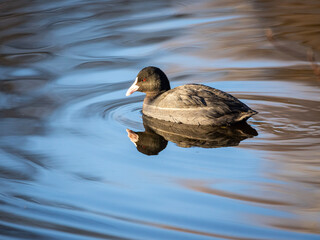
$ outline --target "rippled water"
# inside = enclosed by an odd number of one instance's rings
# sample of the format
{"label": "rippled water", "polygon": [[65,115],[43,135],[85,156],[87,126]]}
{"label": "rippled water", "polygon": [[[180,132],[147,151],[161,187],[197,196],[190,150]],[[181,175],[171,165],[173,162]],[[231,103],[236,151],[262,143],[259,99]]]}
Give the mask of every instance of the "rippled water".
{"label": "rippled water", "polygon": [[[320,72],[316,62],[319,57],[320,5],[318,1],[255,0],[182,1],[38,1],[0,1],[0,190],[0,239],[245,239],[320,239]],[[159,66],[167,73],[173,87],[187,83],[203,83],[231,93],[260,113],[249,120],[249,132],[237,129],[220,129],[216,131],[177,129],[171,125],[169,133],[166,127],[142,118],[141,114],[143,94],[137,93],[125,98],[125,93],[141,68],[149,65]],[[136,147],[129,139],[127,131],[145,137],[146,141]]]}

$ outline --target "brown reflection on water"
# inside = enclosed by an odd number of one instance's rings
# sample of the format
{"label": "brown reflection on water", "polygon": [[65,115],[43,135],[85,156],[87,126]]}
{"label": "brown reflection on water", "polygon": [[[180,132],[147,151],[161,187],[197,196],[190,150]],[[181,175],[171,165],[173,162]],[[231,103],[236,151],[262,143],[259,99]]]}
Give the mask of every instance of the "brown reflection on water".
{"label": "brown reflection on water", "polygon": [[[192,65],[196,68],[202,68],[202,72],[211,72],[224,69],[227,74],[231,71],[235,71],[245,69],[245,74],[249,74],[253,71],[262,71],[267,73],[271,77],[273,72],[279,69],[286,70],[291,73],[294,71],[300,75],[310,74],[308,81],[315,81],[318,77],[311,77],[314,75],[308,55],[308,50],[313,50],[316,59],[320,59],[320,54],[319,50],[320,42],[320,35],[318,30],[320,26],[320,16],[319,12],[320,4],[316,1],[302,1],[297,0],[291,1],[248,1],[231,0],[227,1],[214,1],[197,4],[187,9],[190,13],[199,12],[209,20],[201,24],[196,25],[187,40],[183,41],[184,49],[191,49],[191,47],[196,47],[196,49],[190,50],[189,54],[205,60],[207,62],[201,61],[202,65],[198,64]],[[268,29],[272,31],[274,38],[278,45],[286,46],[285,50],[276,47],[268,38],[266,32]],[[292,80],[286,77],[286,80]],[[210,22],[210,18],[214,19]]]}
{"label": "brown reflection on water", "polygon": [[261,1],[257,0],[252,2],[252,5],[259,20],[260,18],[260,24],[265,28],[272,28],[272,29],[276,36],[302,45],[319,51],[320,47],[319,31],[320,19],[319,11],[320,7],[320,3],[317,1],[309,1],[311,0],[303,1],[296,0],[290,1],[278,1],[274,0],[268,1]]}
{"label": "brown reflection on water", "polygon": [[251,182],[237,182],[239,190],[237,190],[238,193],[230,191],[222,190],[221,186],[230,184],[229,180],[224,181],[220,180],[215,182],[209,181],[179,180],[177,183],[182,186],[191,190],[215,196],[234,200],[244,202],[244,205],[273,209],[279,211],[289,213],[292,217],[283,217],[268,215],[264,215],[262,216],[256,213],[252,213],[247,215],[245,220],[255,222],[255,224],[268,225],[274,227],[293,231],[318,234],[320,233],[319,210],[320,212],[319,195],[314,191],[310,190],[307,196],[301,185],[301,188],[296,185],[294,187],[288,186],[285,188],[280,184],[273,183],[263,184],[259,184]]}

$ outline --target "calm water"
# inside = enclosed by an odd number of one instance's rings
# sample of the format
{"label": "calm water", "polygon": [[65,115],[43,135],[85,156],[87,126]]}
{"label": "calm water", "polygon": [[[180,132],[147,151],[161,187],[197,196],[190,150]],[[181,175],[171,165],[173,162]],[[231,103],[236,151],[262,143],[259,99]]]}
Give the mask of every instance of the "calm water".
{"label": "calm water", "polygon": [[[99,239],[227,239],[232,240],[259,239],[314,240],[320,237],[320,75],[312,58],[320,59],[320,1],[253,0],[177,1],[84,1],[79,0],[41,1],[4,0],[0,2],[0,160],[0,238],[5,240],[28,239],[64,240]],[[168,74],[173,87],[188,83],[203,83],[233,94],[259,113],[248,121],[249,129],[175,129],[143,119],[141,114],[143,94],[137,93],[125,98],[125,93],[141,68],[149,65],[159,66]],[[128,137],[128,132],[138,134],[141,142],[135,146]]]}

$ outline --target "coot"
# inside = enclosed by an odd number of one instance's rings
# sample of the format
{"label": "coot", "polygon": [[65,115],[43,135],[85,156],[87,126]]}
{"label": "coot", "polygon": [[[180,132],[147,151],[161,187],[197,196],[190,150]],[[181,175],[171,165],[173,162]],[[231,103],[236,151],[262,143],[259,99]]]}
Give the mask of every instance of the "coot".
{"label": "coot", "polygon": [[138,91],[146,93],[142,111],[144,115],[158,119],[171,122],[193,125],[231,125],[239,122],[243,122],[252,116],[258,113],[231,95],[220,90],[207,86],[199,84],[188,84],[171,89],[169,81],[164,72],[157,67],[149,66],[140,71],[131,87],[127,91],[126,96],[130,96],[133,92]]}

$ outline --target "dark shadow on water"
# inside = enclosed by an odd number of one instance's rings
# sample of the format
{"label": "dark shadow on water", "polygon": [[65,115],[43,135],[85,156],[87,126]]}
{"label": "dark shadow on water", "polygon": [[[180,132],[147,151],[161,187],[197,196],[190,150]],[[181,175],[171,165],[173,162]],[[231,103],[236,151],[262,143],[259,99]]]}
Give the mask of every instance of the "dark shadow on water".
{"label": "dark shadow on water", "polygon": [[210,126],[196,126],[163,121],[148,117],[144,115],[143,118],[143,123],[145,130],[144,132],[137,132],[127,129],[129,139],[134,143],[138,151],[147,155],[156,155],[166,148],[168,141],[174,142],[177,146],[187,148],[191,147],[212,148],[235,146],[239,145],[240,142],[248,138],[251,138],[258,135],[257,131],[245,122],[232,126],[226,127],[216,126],[218,127]]}

